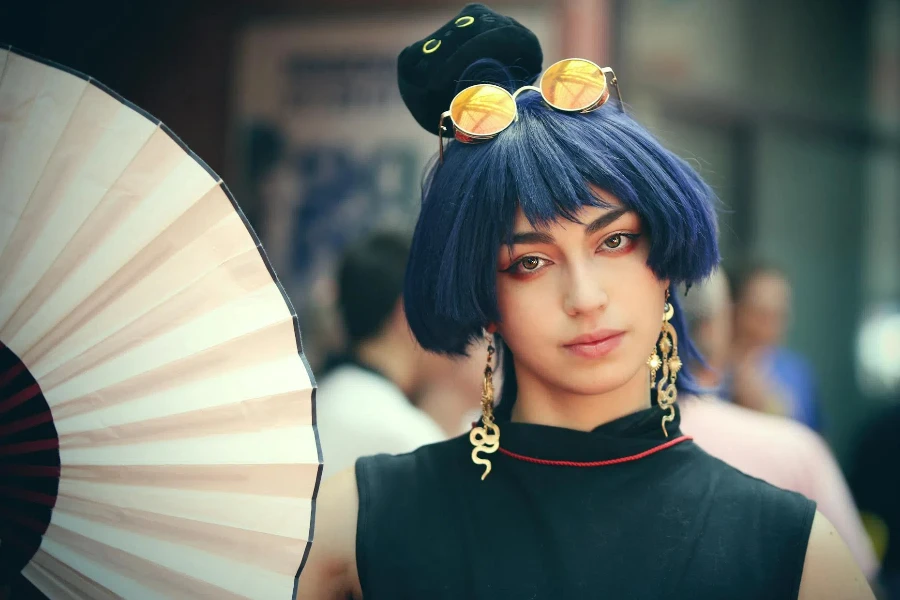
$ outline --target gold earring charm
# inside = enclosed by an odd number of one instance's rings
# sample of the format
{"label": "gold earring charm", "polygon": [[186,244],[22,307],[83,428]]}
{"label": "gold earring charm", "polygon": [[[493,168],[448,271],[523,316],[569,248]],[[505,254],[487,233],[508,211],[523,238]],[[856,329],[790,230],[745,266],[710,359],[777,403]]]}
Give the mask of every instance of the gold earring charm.
{"label": "gold earring charm", "polygon": [[647,359],[647,364],[650,370],[649,385],[651,390],[656,387],[656,376],[659,369],[662,365],[662,361],[657,351],[656,345],[655,344],[651,356]]}
{"label": "gold earring charm", "polygon": [[473,428],[470,433],[470,442],[474,447],[471,454],[472,460],[476,465],[482,465],[486,467],[481,479],[485,479],[491,470],[491,461],[482,457],[478,453],[495,453],[499,448],[500,429],[493,421],[493,408],[494,396],[492,359],[495,352],[493,345],[489,342],[487,353],[487,364],[484,371],[482,398],[482,426]]}
{"label": "gold earring charm", "polygon": [[[662,428],[665,436],[668,437],[666,424],[673,421],[675,417],[674,405],[677,399],[677,389],[675,385],[678,373],[682,367],[682,363],[678,353],[677,334],[671,320],[674,315],[674,308],[669,301],[669,294],[667,290],[664,310],[662,330],[657,345],[647,362],[651,372],[651,387],[656,386],[658,405],[668,413],[662,417]],[[662,375],[658,383],[656,381],[656,374],[661,367]]]}

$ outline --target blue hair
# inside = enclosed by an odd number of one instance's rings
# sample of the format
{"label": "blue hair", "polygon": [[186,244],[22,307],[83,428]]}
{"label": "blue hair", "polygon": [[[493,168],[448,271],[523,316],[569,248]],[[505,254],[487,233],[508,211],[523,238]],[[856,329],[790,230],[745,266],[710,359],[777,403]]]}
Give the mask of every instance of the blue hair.
{"label": "blue hair", "polygon": [[[451,141],[445,151],[443,164],[434,164],[424,181],[422,206],[414,235],[405,278],[404,303],[409,325],[420,344],[430,352],[464,356],[470,344],[481,337],[484,326],[500,320],[496,296],[496,264],[501,245],[511,240],[517,206],[536,229],[562,218],[574,221],[579,210],[587,206],[609,206],[590,191],[591,184],[613,195],[638,214],[650,244],[648,265],[659,279],[670,279],[680,354],[685,365],[676,383],[679,390],[694,394],[700,390],[686,365],[703,359],[691,341],[674,291],[679,283],[693,284],[707,278],[719,261],[714,192],[685,161],[670,152],[612,101],[588,114],[563,113],[547,106],[537,92],[525,92],[517,97],[518,120],[492,140],[474,145]],[[460,78],[462,88],[492,71],[490,79],[512,91],[524,82],[496,76],[504,68],[481,61]],[[504,346],[504,400],[514,388],[515,380],[509,351]]]}

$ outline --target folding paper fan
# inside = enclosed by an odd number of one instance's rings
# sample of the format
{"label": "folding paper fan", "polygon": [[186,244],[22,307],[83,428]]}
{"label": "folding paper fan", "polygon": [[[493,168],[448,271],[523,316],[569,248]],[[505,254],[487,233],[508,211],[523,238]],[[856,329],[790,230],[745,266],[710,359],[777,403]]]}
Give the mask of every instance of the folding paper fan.
{"label": "folding paper fan", "polygon": [[321,471],[321,452],[315,427],[314,379],[302,351],[296,315],[249,224],[222,181],[162,124],[90,78],[14,50],[0,48],[0,549],[0,568],[6,576],[20,572],[49,598],[251,598],[288,600],[292,595],[312,538],[313,508]]}

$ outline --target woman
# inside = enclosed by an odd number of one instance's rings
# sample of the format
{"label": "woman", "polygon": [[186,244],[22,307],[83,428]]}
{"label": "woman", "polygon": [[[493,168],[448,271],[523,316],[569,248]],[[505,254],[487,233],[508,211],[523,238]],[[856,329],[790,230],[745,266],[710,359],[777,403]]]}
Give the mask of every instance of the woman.
{"label": "woman", "polygon": [[668,152],[609,99],[608,90],[584,61],[550,67],[538,86],[513,95],[473,85],[487,81],[512,91],[537,77],[542,56],[534,36],[521,25],[480,5],[469,5],[441,30],[404,50],[399,62],[401,93],[419,124],[437,129],[438,120],[455,137],[428,178],[407,272],[405,307],[412,330],[425,349],[459,355],[484,334],[495,340],[504,366],[501,400],[494,410],[490,351],[485,376],[484,415],[471,434],[400,456],[368,457],[323,485],[317,503],[315,541],[299,581],[298,598],[432,599],[685,598],[871,598],[871,592],[838,536],[809,500],[746,476],[703,452],[679,431],[676,395],[694,390],[690,373],[680,367],[695,355],[671,288],[707,277],[718,261],[712,192],[686,164]]}

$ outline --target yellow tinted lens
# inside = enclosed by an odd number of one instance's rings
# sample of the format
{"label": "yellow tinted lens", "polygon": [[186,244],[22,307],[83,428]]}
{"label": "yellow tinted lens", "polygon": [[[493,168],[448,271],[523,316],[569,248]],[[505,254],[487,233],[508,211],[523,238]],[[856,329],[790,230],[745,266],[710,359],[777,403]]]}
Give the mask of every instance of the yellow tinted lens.
{"label": "yellow tinted lens", "polygon": [[552,106],[560,110],[571,111],[584,110],[596,104],[608,94],[605,75],[598,66],[588,61],[577,59],[569,59],[557,63],[548,68],[541,80],[540,86],[545,100]]}
{"label": "yellow tinted lens", "polygon": [[461,92],[454,98],[450,108],[451,117],[456,127],[464,133],[474,136],[486,136],[495,135],[510,125],[515,118],[516,110],[515,103],[512,97],[506,90],[492,85],[482,84],[467,88]]}

